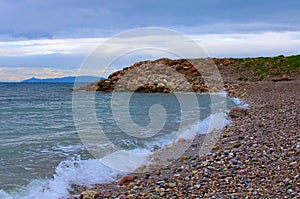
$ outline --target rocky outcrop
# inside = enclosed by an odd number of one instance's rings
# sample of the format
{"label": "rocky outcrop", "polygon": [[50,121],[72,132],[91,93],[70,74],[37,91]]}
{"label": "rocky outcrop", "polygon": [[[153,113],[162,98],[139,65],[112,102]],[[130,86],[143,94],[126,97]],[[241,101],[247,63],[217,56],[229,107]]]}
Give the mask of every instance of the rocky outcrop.
{"label": "rocky outcrop", "polygon": [[[153,93],[188,92],[193,91],[198,93],[205,92],[214,92],[224,90],[223,80],[224,81],[226,90],[230,96],[243,97],[245,92],[234,87],[232,84],[243,82],[272,81],[276,82],[281,81],[288,81],[300,78],[300,67],[299,65],[300,55],[286,57],[282,56],[273,57],[243,58],[222,58],[182,59],[174,60],[163,58],[153,61],[146,61],[138,62],[113,73],[106,79],[97,81],[94,83],[73,90],[99,91],[104,92],[134,92]],[[222,77],[218,74],[220,73]]]}
{"label": "rocky outcrop", "polygon": [[[198,92],[196,93],[206,92],[210,90],[215,91],[222,89],[222,86],[217,81],[216,86],[212,83],[215,86],[208,87],[207,80],[211,80],[215,74],[213,71],[216,68],[213,68],[214,64],[210,59],[202,59],[192,63],[185,59],[172,60],[165,58],[164,58],[153,61],[146,61],[138,62],[131,66],[115,72],[110,75],[107,79],[98,81],[94,84],[92,84],[79,88],[79,90],[111,92],[127,92],[156,93],[186,92]],[[206,79],[204,80],[204,74]]]}

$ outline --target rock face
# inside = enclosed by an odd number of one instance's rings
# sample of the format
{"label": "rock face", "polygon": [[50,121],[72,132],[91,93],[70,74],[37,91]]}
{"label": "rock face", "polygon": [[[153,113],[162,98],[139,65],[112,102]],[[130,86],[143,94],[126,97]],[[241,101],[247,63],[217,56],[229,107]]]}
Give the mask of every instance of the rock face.
{"label": "rock face", "polygon": [[248,109],[246,108],[239,107],[235,107],[231,109],[229,113],[229,116],[232,118],[238,118],[244,116],[248,114]]}
{"label": "rock face", "polygon": [[[210,90],[215,91],[222,89],[222,85],[219,83],[221,79],[215,78],[214,67],[214,63],[209,59],[202,59],[197,61],[193,60],[193,63],[185,59],[172,60],[165,58],[164,58],[153,61],[146,61],[138,62],[131,66],[115,72],[110,75],[107,79],[98,81],[94,84],[92,84],[79,88],[79,90],[111,92],[127,92],[156,93],[186,92],[198,92],[196,93],[206,92]],[[207,86],[209,82],[210,87]]]}

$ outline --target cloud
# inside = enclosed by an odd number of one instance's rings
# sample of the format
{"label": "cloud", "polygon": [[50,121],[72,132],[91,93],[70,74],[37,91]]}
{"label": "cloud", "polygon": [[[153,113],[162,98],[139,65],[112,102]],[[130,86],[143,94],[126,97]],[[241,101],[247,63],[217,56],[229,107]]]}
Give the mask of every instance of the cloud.
{"label": "cloud", "polygon": [[5,81],[9,82],[14,81],[19,81],[33,77],[42,78],[60,77],[67,76],[73,76],[77,74],[77,70],[56,69],[50,68],[39,68],[23,67],[13,68],[1,67],[0,70],[0,81]]}
{"label": "cloud", "polygon": [[[121,38],[117,36],[112,39],[108,38],[88,38],[66,39],[55,39],[51,40],[47,39],[0,42],[0,64],[5,65],[2,61],[6,60],[12,63],[13,60],[20,59],[25,66],[28,60],[46,60],[43,65],[47,64],[51,65],[51,59],[60,61],[62,66],[66,62],[61,60],[66,60],[70,61],[69,66],[75,64],[72,61],[76,56],[78,61],[76,65],[79,66],[83,60],[88,55],[99,46],[101,46],[101,52],[98,52],[100,57],[106,57],[123,51],[130,48],[134,48],[138,49],[142,46],[151,46],[155,41],[162,49],[167,47],[178,51],[183,48],[183,43],[176,34],[168,35],[164,35],[163,28],[161,32],[154,29],[157,32],[147,32],[152,29],[133,31],[123,33]],[[253,55],[254,51],[264,54],[272,49],[276,51],[281,51],[285,53],[291,52],[298,53],[299,48],[297,46],[300,39],[300,32],[291,31],[289,32],[274,32],[252,33],[245,34],[241,33],[215,34],[198,34],[186,35],[186,37],[194,41],[200,44],[214,56],[220,56],[228,54],[237,56],[239,51],[247,51],[249,56]],[[192,55],[192,50],[188,56],[198,56]],[[134,35],[138,31],[141,35]],[[249,50],[250,46],[253,50]],[[54,61],[52,65],[56,65]],[[189,51],[189,48],[184,51]],[[236,48],[230,48],[234,46]]]}
{"label": "cloud", "polygon": [[[250,2],[245,2],[237,0],[230,0],[226,1],[218,0],[206,0],[200,1],[196,0],[186,1],[161,1],[155,0],[149,1],[129,0],[125,2],[114,0],[91,1],[73,0],[56,0],[48,1],[26,0],[10,1],[12,0],[2,0],[0,7],[0,34],[3,40],[10,38],[11,40],[18,39],[27,39],[46,38],[50,39],[65,38],[98,37],[107,37],[124,30],[139,27],[156,26],[175,29],[187,33],[199,34],[208,33],[207,30],[214,31],[210,33],[229,33],[272,31],[276,30],[285,31],[299,30],[300,18],[300,2],[293,0],[280,1],[275,3],[270,0],[262,1],[254,0]],[[254,24],[253,26],[246,24]]]}
{"label": "cloud", "polygon": [[[208,35],[203,35],[199,44],[203,46],[210,56],[215,57],[246,57],[267,56],[271,56],[283,54],[285,55],[300,54],[300,32],[265,32],[267,33],[253,34],[230,34],[220,35],[216,34]],[[194,36],[197,38],[199,36]]]}
{"label": "cloud", "polygon": [[48,39],[30,40],[12,41],[0,42],[0,56],[21,56],[42,55],[53,54],[57,53],[64,54],[88,54],[90,50],[94,48],[105,40],[105,38],[83,38],[79,39],[51,39],[53,40]]}
{"label": "cloud", "polygon": [[0,65],[2,66],[14,68],[19,67],[31,67],[35,68],[48,67],[57,68],[74,69],[79,67],[83,61],[85,57],[84,55],[70,54],[61,54],[57,53],[59,54],[40,55],[24,56],[1,56],[0,59]]}
{"label": "cloud", "polygon": [[[163,57],[176,58],[186,57],[195,58],[210,56],[211,57],[244,57],[267,56],[273,56],[281,54],[288,55],[300,53],[300,32],[272,32],[240,34],[199,34],[189,35],[185,38],[180,38],[175,35],[162,34],[163,32],[154,33],[145,31],[145,34],[131,34],[133,31],[113,39],[105,38],[88,38],[66,39],[50,39],[0,42],[0,64],[2,67],[0,81],[6,81],[14,79],[18,80],[28,78],[32,76],[43,77],[60,76],[74,74],[82,65],[81,74],[87,75],[106,76],[114,70],[120,69],[141,60],[151,60]],[[198,48],[191,47],[191,42],[200,46],[203,51],[199,51]],[[153,46],[154,43],[159,48],[145,48],[145,46]],[[92,57],[87,58],[88,54]],[[100,45],[99,49],[95,48]]]}

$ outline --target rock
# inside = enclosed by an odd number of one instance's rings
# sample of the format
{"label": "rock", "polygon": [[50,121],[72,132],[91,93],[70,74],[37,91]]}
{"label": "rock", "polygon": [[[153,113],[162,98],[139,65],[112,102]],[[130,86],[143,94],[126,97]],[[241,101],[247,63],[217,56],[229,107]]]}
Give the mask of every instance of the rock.
{"label": "rock", "polygon": [[176,186],[176,184],[174,183],[170,183],[167,185],[171,188],[177,187]]}
{"label": "rock", "polygon": [[136,184],[132,182],[127,185],[127,189],[132,189],[135,185]]}
{"label": "rock", "polygon": [[248,109],[246,108],[239,107],[235,107],[231,109],[229,113],[229,116],[232,118],[238,118],[243,116],[248,115]]}
{"label": "rock", "polygon": [[160,147],[159,146],[155,144],[153,148],[153,151],[155,151],[159,149]]}
{"label": "rock", "polygon": [[174,82],[169,82],[168,81],[167,86],[169,89],[173,89],[174,85],[175,85]]}
{"label": "rock", "polygon": [[80,194],[80,199],[97,199],[99,196],[98,192],[90,190],[87,190],[83,192]]}
{"label": "rock", "polygon": [[221,148],[217,145],[213,146],[212,150],[219,150]]}
{"label": "rock", "polygon": [[225,59],[222,64],[225,66],[228,66],[230,64],[230,60],[226,59]]}
{"label": "rock", "polygon": [[183,66],[183,69],[186,70],[190,69],[192,67],[190,66]]}
{"label": "rock", "polygon": [[129,183],[134,181],[134,178],[131,176],[125,176],[120,180],[119,185],[119,186],[123,186],[125,183]]}
{"label": "rock", "polygon": [[194,175],[198,173],[198,170],[193,170],[192,173],[192,175]]}
{"label": "rock", "polygon": [[156,87],[159,89],[164,89],[165,87],[166,86],[162,83],[158,83]]}
{"label": "rock", "polygon": [[186,139],[182,138],[179,138],[177,142],[180,143],[182,143],[186,142]]}
{"label": "rock", "polygon": [[227,133],[224,133],[222,136],[222,137],[226,138],[224,137],[228,137],[231,136]]}
{"label": "rock", "polygon": [[158,168],[155,172],[155,174],[159,176],[160,174],[161,176],[161,170],[159,169]]}
{"label": "rock", "polygon": [[185,156],[181,156],[179,159],[180,161],[184,161],[188,159],[189,158]]}
{"label": "rock", "polygon": [[155,189],[155,192],[159,192],[160,190],[159,186],[158,188],[157,186]]}
{"label": "rock", "polygon": [[180,174],[174,174],[174,178],[180,177]]}
{"label": "rock", "polygon": [[246,169],[242,169],[238,171],[238,174],[242,174],[247,172],[247,170]]}
{"label": "rock", "polygon": [[284,74],[280,77],[278,77],[272,78],[273,83],[274,82],[285,81],[290,81],[294,79],[290,77],[286,74]]}

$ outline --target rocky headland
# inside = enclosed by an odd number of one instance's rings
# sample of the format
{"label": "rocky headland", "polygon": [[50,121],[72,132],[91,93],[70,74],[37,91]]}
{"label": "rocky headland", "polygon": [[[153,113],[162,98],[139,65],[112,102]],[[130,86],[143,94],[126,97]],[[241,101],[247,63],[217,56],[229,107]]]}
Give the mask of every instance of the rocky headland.
{"label": "rocky headland", "polygon": [[[107,184],[99,184],[89,188],[73,186],[77,193],[81,193],[80,198],[149,198],[153,199],[160,198],[283,198],[300,198],[300,192],[300,81],[299,77],[300,71],[300,56],[293,56],[289,57],[280,56],[269,58],[229,59],[213,59],[221,74],[227,91],[232,95],[236,95],[250,105],[247,109],[233,109],[229,114],[232,119],[231,123],[223,129],[216,144],[208,154],[199,157],[199,148],[203,140],[201,136],[196,137],[186,153],[166,167],[153,169],[144,173],[121,176],[114,182]],[[108,78],[111,82],[113,76],[117,76],[122,72],[118,72]],[[97,86],[98,82],[93,86]]]}
{"label": "rocky headland", "polygon": [[209,71],[208,67],[213,66],[213,62],[209,59],[201,59],[201,66],[199,63],[193,64],[193,62],[183,59],[173,60],[165,58],[162,58],[154,61],[146,61],[138,62],[131,66],[123,68],[123,70],[116,71],[109,75],[107,79],[98,81],[93,84],[89,84],[78,89],[80,90],[110,92],[126,92],[130,91],[146,93],[169,93],[178,91],[183,92],[189,92],[194,91],[198,93],[208,91],[207,85],[205,83],[203,74],[200,74],[200,67],[206,67]]}
{"label": "rocky headland", "polygon": [[130,92],[153,93],[190,92],[202,93],[203,92],[215,92],[225,89],[231,96],[241,96],[243,93],[238,87],[237,83],[259,81],[290,81],[298,78],[300,73],[299,68],[300,56],[292,56],[288,57],[280,56],[275,57],[245,58],[222,58],[182,59],[174,60],[163,58],[152,61],[141,61],[110,74],[107,79],[99,80],[93,83],[74,89],[76,91],[80,90],[108,92]]}

